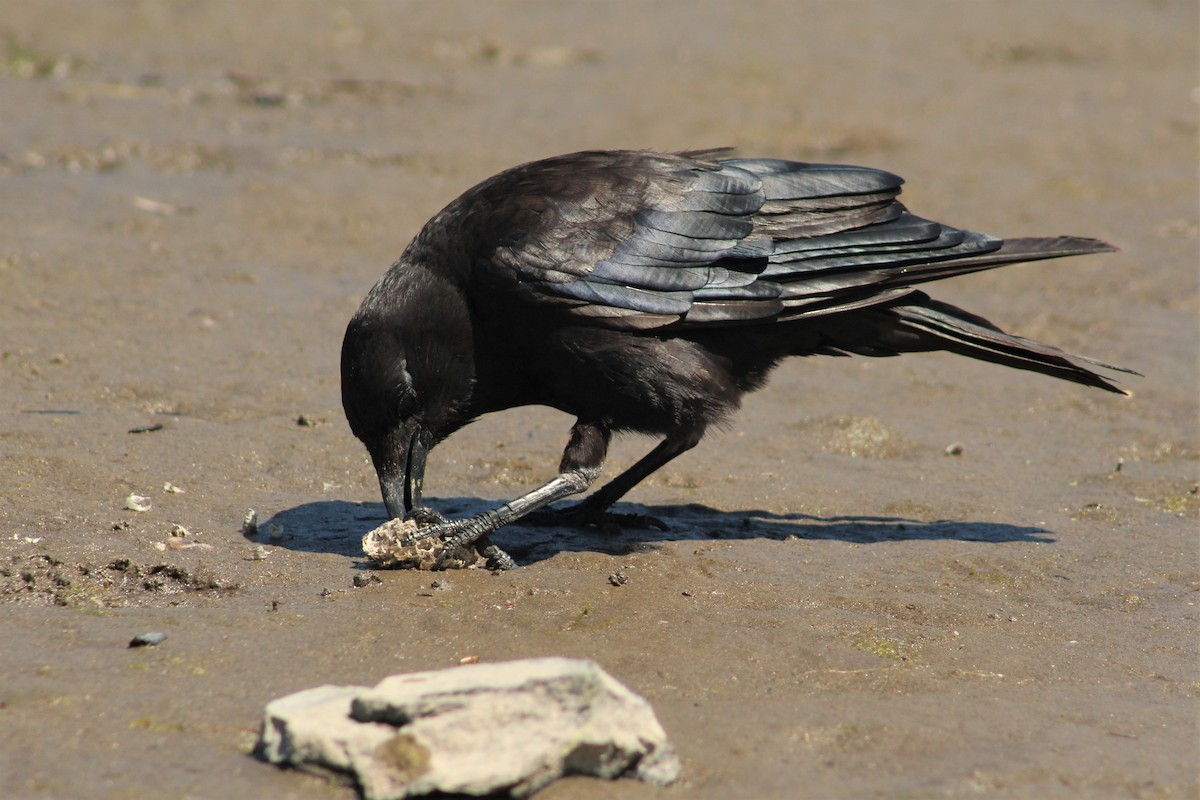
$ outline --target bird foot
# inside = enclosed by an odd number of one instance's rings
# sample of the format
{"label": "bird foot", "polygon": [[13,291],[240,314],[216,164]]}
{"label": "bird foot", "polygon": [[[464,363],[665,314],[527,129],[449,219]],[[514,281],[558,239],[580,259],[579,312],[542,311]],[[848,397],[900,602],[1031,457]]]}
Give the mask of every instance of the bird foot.
{"label": "bird foot", "polygon": [[490,542],[488,534],[469,535],[467,531],[470,520],[448,520],[439,512],[427,506],[412,510],[404,521],[395,520],[370,533],[364,541],[364,548],[370,558],[383,566],[415,568],[433,571],[479,567],[494,570],[515,569],[518,565],[504,550]]}

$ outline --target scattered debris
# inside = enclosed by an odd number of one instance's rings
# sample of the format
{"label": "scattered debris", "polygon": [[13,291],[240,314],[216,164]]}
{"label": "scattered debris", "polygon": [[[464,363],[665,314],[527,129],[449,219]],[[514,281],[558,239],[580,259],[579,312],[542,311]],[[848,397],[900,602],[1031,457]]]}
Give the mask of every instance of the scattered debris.
{"label": "scattered debris", "polygon": [[149,647],[156,646],[168,638],[165,633],[157,632],[147,632],[135,636],[129,643],[128,648]]}
{"label": "scattered debris", "polygon": [[[227,580],[204,570],[193,572],[181,566],[162,564],[158,564],[147,568],[140,572],[142,579],[142,586],[145,590],[172,594],[184,591],[201,591],[224,592],[235,591],[241,588],[241,584],[235,581]],[[139,568],[132,566],[136,576]]]}
{"label": "scattered debris", "polygon": [[439,671],[390,676],[374,688],[322,686],[272,701],[266,708],[256,754],[270,762],[327,776],[331,773],[352,776],[367,800],[391,800],[433,793],[480,795],[502,793],[521,799],[567,774],[608,778],[631,777],[664,787],[676,780],[682,767],[651,707],[591,661],[560,658],[543,658],[492,664],[470,664]]}
{"label": "scattered debris", "polygon": [[230,70],[223,77],[228,87],[221,93],[226,94],[232,93],[238,102],[265,108],[296,108],[309,105],[331,103],[344,96],[355,97],[376,103],[397,103],[407,99],[416,91],[417,86],[401,81],[382,79],[361,79],[348,77],[309,81],[286,85],[277,80],[260,75]]}
{"label": "scattered debris", "polygon": [[362,588],[373,583],[382,583],[382,579],[373,573],[361,573],[355,575],[352,581],[355,588]]}
{"label": "scattered debris", "polygon": [[124,507],[128,510],[136,512],[144,512],[148,511],[153,507],[150,498],[132,493],[125,498]]}
{"label": "scattered debris", "polygon": [[436,592],[443,592],[448,591],[452,588],[452,584],[445,578],[440,580],[433,580],[430,584],[428,590],[417,592],[417,596],[430,597],[434,597]]}

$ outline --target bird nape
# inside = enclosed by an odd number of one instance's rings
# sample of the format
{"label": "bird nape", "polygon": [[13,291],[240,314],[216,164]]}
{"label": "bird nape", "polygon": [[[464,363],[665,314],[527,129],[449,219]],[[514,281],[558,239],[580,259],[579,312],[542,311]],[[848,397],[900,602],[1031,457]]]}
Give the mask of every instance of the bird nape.
{"label": "bird nape", "polygon": [[[498,568],[516,564],[486,539],[492,531],[564,497],[582,492],[599,476],[613,432],[632,431],[662,438],[644,458],[562,515],[565,523],[595,523],[637,483],[700,441],[709,426],[729,419],[745,393],[763,386],[772,367],[791,355],[889,355],[942,350],[1122,393],[1091,367],[1130,372],[1010,334],[976,315],[928,297],[919,284],[1002,265],[1115,250],[1100,240],[1062,236],[1005,240],[914,216],[897,200],[903,179],[875,168],[728,157],[728,150],[678,152],[596,151],[560,156],[511,168],[469,190],[430,220],[366,297],[346,330],[341,356],[342,400],[351,429],[369,450],[390,518],[413,517],[424,526],[416,536],[436,536],[448,545],[477,544]],[[538,488],[476,517],[450,521],[420,504],[426,455],[439,441],[482,414],[528,404],[548,405],[576,417],[556,476]]]}

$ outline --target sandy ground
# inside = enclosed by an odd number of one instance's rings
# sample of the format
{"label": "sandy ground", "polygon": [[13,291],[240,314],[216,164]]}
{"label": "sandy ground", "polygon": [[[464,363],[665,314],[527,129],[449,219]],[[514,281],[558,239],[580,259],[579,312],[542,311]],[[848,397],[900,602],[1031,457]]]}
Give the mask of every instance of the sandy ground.
{"label": "sandy ground", "polygon": [[[547,789],[543,798],[1042,797],[1197,798],[1198,731],[1196,3],[1130,0],[873,3],[39,2],[7,3],[0,22],[0,797],[350,798],[353,792],[249,757],[266,701],[321,683],[366,684],[399,672],[542,654],[591,657],[652,702],[685,761],[685,780],[669,790],[572,778]],[[454,573],[433,589],[429,573],[367,571],[357,543],[383,517],[372,470],[340,411],[337,365],[342,329],[365,292],[427,218],[475,181],[523,160],[585,148],[728,146],[747,154],[866,163],[907,176],[906,198],[917,213],[1004,235],[1075,233],[1111,239],[1123,252],[959,278],[934,293],[1025,334],[1139,370],[1129,399],[950,356],[792,361],[721,431],[631,494],[627,508],[668,519],[671,532],[585,533],[512,527],[498,539],[526,565],[511,574]],[[426,489],[444,511],[463,514],[527,489],[552,473],[571,420],[540,408],[487,417],[434,451]],[[609,475],[651,446],[631,438],[618,445]],[[158,648],[127,649],[131,636],[150,630],[169,634]],[[265,533],[243,537],[241,519],[257,508]],[[151,511],[124,510],[130,492],[150,497]]]}

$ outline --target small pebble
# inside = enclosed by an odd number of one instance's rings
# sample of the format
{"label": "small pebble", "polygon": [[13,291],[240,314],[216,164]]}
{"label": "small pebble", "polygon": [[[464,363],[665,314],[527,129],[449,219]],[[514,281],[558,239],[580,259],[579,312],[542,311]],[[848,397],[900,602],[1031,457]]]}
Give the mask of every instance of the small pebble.
{"label": "small pebble", "polygon": [[460,659],[459,662],[460,665],[466,665],[475,664],[479,663],[480,659],[478,655],[469,655]]}
{"label": "small pebble", "polygon": [[382,583],[382,581],[379,577],[372,573],[361,573],[354,576],[353,581],[353,585],[357,588],[361,588],[373,583]]}
{"label": "small pebble", "polygon": [[152,507],[151,499],[137,494],[130,494],[125,499],[124,505],[126,509],[137,512],[144,512],[149,511]]}
{"label": "small pebble", "polygon": [[187,537],[191,535],[190,531],[184,526],[177,524],[173,524],[170,531],[170,535],[173,537]]}
{"label": "small pebble", "polygon": [[609,583],[614,586],[620,586],[624,585],[628,582],[628,578],[623,572],[616,572],[609,575],[608,578]]}
{"label": "small pebble", "polygon": [[944,454],[948,456],[957,456],[962,454],[965,447],[963,443],[959,442],[955,442],[945,447]]}
{"label": "small pebble", "polygon": [[266,531],[268,538],[274,541],[277,541],[282,539],[284,535],[284,526],[278,523],[271,523],[266,526]]}
{"label": "small pebble", "polygon": [[170,482],[166,482],[163,486],[163,493],[178,494],[186,493],[185,490],[177,486]]}
{"label": "small pebble", "polygon": [[135,636],[129,643],[128,647],[132,648],[157,646],[167,638],[166,633],[156,632],[147,632]]}

